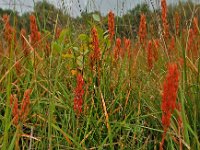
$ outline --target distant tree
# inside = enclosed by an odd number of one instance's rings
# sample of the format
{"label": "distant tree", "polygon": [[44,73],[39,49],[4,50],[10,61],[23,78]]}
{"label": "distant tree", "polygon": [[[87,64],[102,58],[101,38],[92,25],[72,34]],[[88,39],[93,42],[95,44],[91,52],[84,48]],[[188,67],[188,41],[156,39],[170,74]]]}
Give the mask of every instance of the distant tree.
{"label": "distant tree", "polygon": [[139,4],[134,8],[132,10],[128,11],[128,13],[123,16],[118,18],[117,21],[118,19],[118,33],[123,36],[126,36],[131,37],[129,36],[135,37],[137,34],[140,21],[140,17],[141,13],[144,13],[146,15],[147,21],[148,22],[150,21],[151,13],[152,13],[149,7],[150,6],[145,3],[141,4]]}
{"label": "distant tree", "polygon": [[[20,17],[17,11],[14,11],[10,9],[4,9],[0,8],[0,17],[3,17],[4,14],[6,14],[10,16],[10,23],[13,27],[14,25],[18,31],[19,28],[19,25],[18,25],[20,21]],[[0,28],[1,30],[3,28],[3,24],[1,19]]]}
{"label": "distant tree", "polygon": [[[57,8],[52,4],[51,4],[46,1],[41,1],[43,2],[37,2],[34,7],[34,12],[39,22],[39,27],[46,30],[52,30],[54,26],[56,23],[56,19],[58,21],[57,23],[60,25],[66,25],[69,19],[71,19],[71,17],[62,10]],[[57,17],[58,15],[58,19]]]}

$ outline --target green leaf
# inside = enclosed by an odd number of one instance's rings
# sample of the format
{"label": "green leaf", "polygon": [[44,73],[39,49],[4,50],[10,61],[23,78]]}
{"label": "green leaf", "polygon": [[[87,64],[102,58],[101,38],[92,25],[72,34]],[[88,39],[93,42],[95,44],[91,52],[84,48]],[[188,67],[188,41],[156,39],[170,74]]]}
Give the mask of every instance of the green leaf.
{"label": "green leaf", "polygon": [[73,58],[75,57],[71,54],[62,54],[62,57],[65,58]]}
{"label": "green leaf", "polygon": [[60,52],[62,48],[61,45],[56,42],[52,42],[52,46],[53,50],[54,50],[58,52]]}
{"label": "green leaf", "polygon": [[84,34],[80,34],[79,37],[79,39],[83,41],[87,41],[88,39],[88,35]]}
{"label": "green leaf", "polygon": [[8,150],[13,150],[15,145],[17,135],[19,131],[17,130],[19,130],[18,127],[14,135],[10,144],[8,148]]}
{"label": "green leaf", "polygon": [[68,34],[69,36],[69,30],[67,29],[65,29],[61,31],[58,41],[61,42],[63,42],[67,36]]}
{"label": "green leaf", "polygon": [[77,64],[81,69],[83,66],[83,56],[78,56],[77,59]]}
{"label": "green leaf", "polygon": [[89,50],[87,49],[83,51],[81,51],[82,56],[83,55],[85,55],[89,53]]}
{"label": "green leaf", "polygon": [[92,15],[94,20],[98,22],[100,22],[100,16],[98,14],[94,14]]}

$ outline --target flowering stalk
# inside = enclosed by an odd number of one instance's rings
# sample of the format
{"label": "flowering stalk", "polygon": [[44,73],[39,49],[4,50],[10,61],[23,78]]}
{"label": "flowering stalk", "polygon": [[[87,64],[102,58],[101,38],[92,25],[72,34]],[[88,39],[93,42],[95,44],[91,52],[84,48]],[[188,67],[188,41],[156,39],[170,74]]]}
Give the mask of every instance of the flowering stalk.
{"label": "flowering stalk", "polygon": [[173,35],[171,38],[171,40],[168,51],[170,55],[174,50],[175,52],[175,39]]}
{"label": "flowering stalk", "polygon": [[138,34],[140,39],[140,43],[143,44],[144,44],[147,33],[146,22],[146,16],[143,14],[141,14],[140,22],[139,29],[139,33]]}
{"label": "flowering stalk", "polygon": [[77,77],[77,85],[75,90],[74,105],[74,111],[78,114],[76,115],[80,115],[82,111],[83,99],[84,92],[83,85],[84,87],[84,82],[83,78],[81,74],[78,74]]}
{"label": "flowering stalk", "polygon": [[179,33],[180,25],[180,17],[177,11],[175,14],[175,21],[176,35],[180,34]]}
{"label": "flowering stalk", "polygon": [[18,100],[16,95],[11,95],[10,98],[10,106],[12,110],[13,122],[14,125],[18,125],[19,120],[23,122],[26,118],[29,112],[30,106],[30,95],[32,91],[31,89],[27,89],[24,93],[24,96],[21,103],[21,110],[18,109]]}
{"label": "flowering stalk", "polygon": [[163,27],[164,33],[164,37],[167,39],[169,36],[169,25],[167,19],[167,5],[166,0],[161,0],[162,14],[162,18],[161,16],[162,20]]}
{"label": "flowering stalk", "polygon": [[6,41],[7,41],[9,46],[11,47],[12,42],[14,39],[14,44],[16,44],[16,33],[15,29],[11,26],[9,22],[10,20],[9,15],[5,14],[4,16],[3,14],[4,29],[4,37]]}
{"label": "flowering stalk", "polygon": [[35,16],[34,15],[30,15],[30,28],[31,34],[30,37],[32,46],[33,45],[40,41],[41,37],[41,35],[39,31],[38,30],[38,29]]}
{"label": "flowering stalk", "polygon": [[59,38],[62,31],[63,30],[59,27],[56,27],[55,39],[58,39]]}
{"label": "flowering stalk", "polygon": [[160,144],[160,150],[162,150],[166,134],[168,129],[170,125],[170,119],[173,112],[176,107],[176,102],[178,87],[179,77],[179,73],[177,64],[170,63],[168,67],[168,72],[166,78],[164,82],[163,89],[162,102],[161,106],[162,114],[162,123],[164,130],[163,137],[162,135],[162,140]]}
{"label": "flowering stalk", "polygon": [[114,18],[114,14],[111,10],[108,15],[108,24],[109,38],[112,43],[112,40],[114,36],[115,32],[115,25]]}
{"label": "flowering stalk", "polygon": [[95,27],[93,27],[92,30],[91,34],[92,36],[92,42],[93,54],[91,56],[91,63],[92,69],[94,67],[94,63],[97,63],[100,59],[100,51],[99,44],[98,35],[97,31]]}
{"label": "flowering stalk", "polygon": [[193,19],[193,27],[194,35],[198,35],[198,31],[199,33],[198,28],[198,19],[199,18],[195,17]]}
{"label": "flowering stalk", "polygon": [[16,96],[17,95],[11,95],[10,98],[10,106],[12,110],[13,122],[14,125],[18,125],[19,117],[19,115],[18,110],[19,112],[18,107],[18,100]]}
{"label": "flowering stalk", "polygon": [[22,67],[20,61],[19,60],[15,62],[15,67],[17,75],[20,76],[22,72]]}
{"label": "flowering stalk", "polygon": [[116,40],[116,45],[114,49],[114,58],[116,62],[119,58],[119,55],[121,51],[121,40],[122,39],[118,38]]}
{"label": "flowering stalk", "polygon": [[192,51],[194,45],[195,35],[194,31],[195,30],[191,29],[189,30],[189,34],[187,46],[187,50],[190,51],[188,50]]}
{"label": "flowering stalk", "polygon": [[22,100],[21,107],[20,116],[20,118],[23,122],[25,120],[29,112],[30,108],[30,95],[32,91],[31,89],[27,89],[24,93],[24,96]]}
{"label": "flowering stalk", "polygon": [[130,39],[125,38],[124,41],[124,43],[125,49],[128,54],[128,58],[130,59],[131,55],[130,47],[131,49],[131,43]]}
{"label": "flowering stalk", "polygon": [[159,39],[155,39],[154,41],[153,39],[153,57],[156,62],[158,59],[158,53],[159,43]]}

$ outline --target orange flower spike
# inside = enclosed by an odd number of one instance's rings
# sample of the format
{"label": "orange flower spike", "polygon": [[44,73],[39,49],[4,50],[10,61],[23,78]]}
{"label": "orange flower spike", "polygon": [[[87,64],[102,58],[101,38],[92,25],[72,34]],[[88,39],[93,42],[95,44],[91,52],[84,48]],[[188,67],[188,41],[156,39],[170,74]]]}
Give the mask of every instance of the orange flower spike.
{"label": "orange flower spike", "polygon": [[98,35],[97,31],[95,27],[93,27],[92,30],[92,38],[93,52],[93,59],[98,60],[100,59],[100,51],[99,44]]}
{"label": "orange flower spike", "polygon": [[62,31],[63,30],[59,27],[56,27],[56,30],[55,39],[58,39]]}
{"label": "orange flower spike", "polygon": [[189,50],[193,50],[194,43],[193,43],[195,38],[195,34],[193,29],[190,29],[189,32],[188,42],[187,45],[188,43],[187,48],[188,52]]}
{"label": "orange flower spike", "polygon": [[108,24],[109,38],[111,42],[113,38],[115,33],[115,25],[114,14],[111,10],[108,15]]}
{"label": "orange flower spike", "polygon": [[131,57],[131,53],[130,49],[131,47],[131,43],[130,39],[126,39],[125,37],[125,44],[124,42],[125,46],[126,52],[128,52],[128,57],[130,58]]}
{"label": "orange flower spike", "polygon": [[176,35],[180,34],[179,33],[180,25],[180,17],[177,11],[175,14],[175,21]]}
{"label": "orange flower spike", "polygon": [[16,33],[15,29],[11,26],[9,22],[10,20],[9,15],[5,14],[3,15],[4,29],[4,37],[7,42],[8,42],[8,43],[10,47],[13,39],[14,37],[14,42],[16,45]]}
{"label": "orange flower spike", "polygon": [[195,17],[193,19],[193,27],[194,35],[198,35],[199,31],[198,30],[198,19],[199,18]]}
{"label": "orange flower spike", "polygon": [[144,41],[147,35],[146,20],[146,16],[143,14],[141,14],[140,21],[139,30],[139,34],[138,32],[139,36],[141,45],[142,44],[144,44]]}
{"label": "orange flower spike", "polygon": [[84,80],[81,74],[78,74],[77,77],[77,85],[75,90],[74,105],[74,113],[75,111],[77,115],[80,115],[82,111],[83,99],[84,91],[83,87],[84,89]]}
{"label": "orange flower spike", "polygon": [[121,40],[122,39],[118,38],[116,40],[116,45],[114,49],[114,55],[115,61],[117,61],[119,57],[119,54],[121,50]]}
{"label": "orange flower spike", "polygon": [[172,51],[173,52],[175,49],[175,40],[174,36],[172,36],[169,48],[169,53],[170,55]]}
{"label": "orange flower spike", "polygon": [[126,37],[124,42],[126,51],[128,51],[130,49],[131,43],[130,39],[126,39]]}
{"label": "orange flower spike", "polygon": [[162,12],[161,11],[162,15],[161,13],[162,17],[161,15],[162,19],[162,22],[165,23],[166,23],[167,19],[167,5],[166,0],[161,0],[161,4]]}
{"label": "orange flower spike", "polygon": [[164,130],[163,137],[162,135],[162,140],[160,144],[160,150],[162,150],[166,134],[168,129],[170,125],[170,122],[171,116],[173,112],[176,107],[176,101],[178,89],[179,80],[179,76],[178,65],[172,63],[168,65],[168,72],[163,85],[163,89],[162,102],[161,106],[162,114],[162,123]]}
{"label": "orange flower spike", "polygon": [[9,29],[11,27],[9,22],[10,20],[10,19],[9,15],[5,14],[4,14],[2,18],[3,18],[3,22],[4,22],[5,29]]}
{"label": "orange flower spike", "polygon": [[22,72],[22,67],[20,61],[19,60],[15,62],[15,67],[17,75],[20,76]]}
{"label": "orange flower spike", "polygon": [[30,95],[32,91],[31,89],[27,89],[24,93],[24,96],[22,101],[21,108],[20,116],[22,120],[25,120],[29,112],[30,107],[29,109],[30,105]]}
{"label": "orange flower spike", "polygon": [[39,41],[40,41],[41,36],[39,31],[38,30],[38,29],[35,16],[34,15],[30,15],[30,26],[31,36],[30,34],[31,43],[34,44]]}
{"label": "orange flower spike", "polygon": [[14,125],[17,125],[19,120],[19,116],[18,111],[19,111],[18,108],[18,100],[16,96],[17,95],[11,95],[10,98],[10,106],[12,110],[13,122]]}
{"label": "orange flower spike", "polygon": [[164,33],[164,37],[167,38],[169,37],[169,27],[167,19],[167,5],[166,0],[161,0],[161,1],[162,15],[161,13],[162,17],[161,15],[162,20]]}

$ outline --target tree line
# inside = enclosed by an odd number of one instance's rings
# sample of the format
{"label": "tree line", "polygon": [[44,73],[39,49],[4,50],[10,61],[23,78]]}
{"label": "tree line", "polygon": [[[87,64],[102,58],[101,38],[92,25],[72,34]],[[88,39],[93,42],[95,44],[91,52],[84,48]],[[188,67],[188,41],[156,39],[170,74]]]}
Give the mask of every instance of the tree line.
{"label": "tree line", "polygon": [[[72,29],[76,29],[76,32],[89,29],[88,27],[94,21],[93,14],[98,15],[100,19],[100,24],[103,28],[107,28],[107,16],[102,16],[100,12],[97,11],[88,13],[83,11],[79,17],[73,18],[63,10],[58,8],[51,4],[46,1],[41,2],[36,2],[32,12],[26,12],[21,15],[17,12],[10,9],[4,9],[0,8],[0,16],[2,17],[4,13],[10,15],[10,23],[14,26],[19,30],[23,28],[29,31],[29,18],[30,14],[34,13],[37,18],[37,22],[40,30],[45,30],[53,32],[55,27],[55,24],[61,28],[65,28],[66,26]],[[136,37],[138,30],[140,20],[140,16],[142,13],[146,15],[146,19],[148,24],[148,30],[156,31],[158,27],[158,23],[159,21],[158,17],[162,10],[154,10],[150,9],[150,6],[145,3],[139,4],[131,10],[122,16],[116,16],[115,18],[117,34],[122,37],[124,36],[129,37]],[[195,12],[196,17],[200,19],[200,13],[199,9],[195,9],[200,5],[190,2],[186,2],[182,3],[180,2],[176,5],[168,5],[168,18],[171,32],[174,32],[174,24],[175,14],[179,14],[180,20],[180,26],[182,27],[186,26],[189,22],[191,18],[192,12],[196,11]],[[0,25],[0,29],[4,28],[2,22]],[[157,34],[156,32],[152,34]]]}

